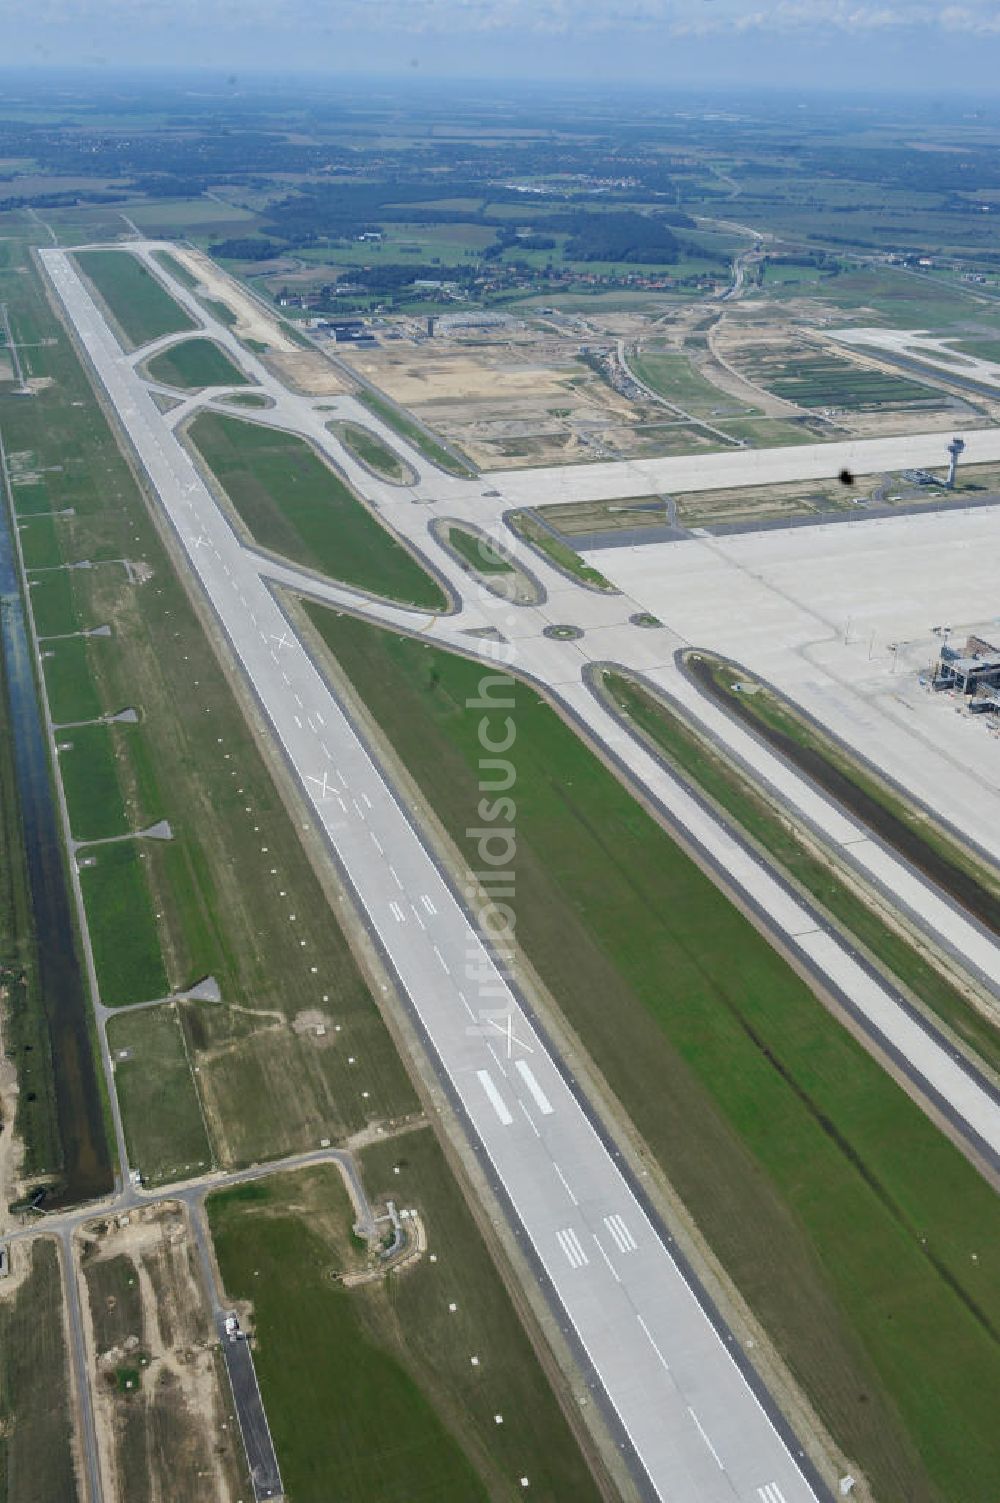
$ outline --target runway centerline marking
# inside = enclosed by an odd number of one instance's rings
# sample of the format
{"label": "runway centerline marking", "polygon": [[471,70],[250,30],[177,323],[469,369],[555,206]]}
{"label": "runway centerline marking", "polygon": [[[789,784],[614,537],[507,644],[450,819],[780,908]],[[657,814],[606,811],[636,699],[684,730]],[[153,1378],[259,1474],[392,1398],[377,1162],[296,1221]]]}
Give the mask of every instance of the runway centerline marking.
{"label": "runway centerline marking", "polygon": [[593,1239],[599,1250],[608,1268],[617,1283],[621,1283],[621,1279],[611,1260],[599,1239],[596,1233],[592,1233]]}
{"label": "runway centerline marking", "polygon": [[637,1314],[638,1322],[658,1359],[666,1371],[670,1371],[669,1366],[641,1314]]}
{"label": "runway centerline marking", "polygon": [[702,1439],[721,1470],[725,1470],[723,1463],[694,1410],[688,1405],[688,1411]]}
{"label": "runway centerline marking", "polygon": [[578,1206],[578,1201],[576,1197],[558,1164],[553,1161],[553,1168],[562,1185],[574,1206]]}

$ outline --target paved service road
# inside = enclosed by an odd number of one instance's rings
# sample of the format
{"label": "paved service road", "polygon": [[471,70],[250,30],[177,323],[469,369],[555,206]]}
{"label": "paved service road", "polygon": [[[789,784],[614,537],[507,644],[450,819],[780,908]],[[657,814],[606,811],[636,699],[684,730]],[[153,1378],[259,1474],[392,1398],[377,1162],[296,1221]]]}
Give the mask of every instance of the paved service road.
{"label": "paved service road", "polygon": [[797,1503],[828,1495],[800,1458],[794,1439],[753,1373],[731,1353],[732,1338],[708,1316],[700,1293],[680,1270],[666,1236],[651,1222],[558,1066],[532,1026],[363,742],[309,658],[258,571],[111,333],[67,255],[41,251],[45,267],[148,474],[165,512],[351,885],[394,970],[481,1151],[487,1155],[518,1223],[620,1420],[653,1495],[674,1503]]}
{"label": "paved service road", "polygon": [[225,1330],[225,1312],[216,1314],[216,1328],[222,1347],[256,1499],[261,1500],[279,1498],[282,1492],[280,1473],[260,1393],[249,1343],[242,1333],[232,1339]]}

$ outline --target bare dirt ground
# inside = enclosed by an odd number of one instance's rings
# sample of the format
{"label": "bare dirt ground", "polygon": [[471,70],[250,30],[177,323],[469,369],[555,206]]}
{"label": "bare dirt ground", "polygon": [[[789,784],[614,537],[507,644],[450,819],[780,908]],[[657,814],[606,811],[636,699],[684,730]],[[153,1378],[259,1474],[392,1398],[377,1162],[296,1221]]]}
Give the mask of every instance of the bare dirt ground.
{"label": "bare dirt ground", "polygon": [[233,332],[241,339],[254,341],[267,345],[271,351],[295,353],[298,348],[284,331],[278,320],[272,317],[231,278],[217,268],[211,260],[198,251],[178,245],[170,247],[170,252],[199,282],[201,292],[207,297],[224,303],[237,319]]}
{"label": "bare dirt ground", "polygon": [[339,394],[347,390],[347,385],[335,368],[320,351],[297,351],[290,353],[270,354],[264,362],[284,383],[302,394],[318,396]]}
{"label": "bare dirt ground", "polygon": [[[14,1131],[18,1090],[16,1066],[4,1051],[2,1034],[0,1034],[0,1236],[12,1229],[15,1223],[8,1209],[9,1204],[17,1199],[21,1189],[21,1168],[23,1157],[23,1146]],[[6,987],[0,990],[0,1023],[7,1001]]]}
{"label": "bare dirt ground", "polygon": [[[92,1223],[81,1233],[78,1244],[82,1302],[95,1401],[95,1414],[106,1498],[128,1503],[173,1503],[180,1497],[192,1503],[234,1503],[244,1495],[238,1426],[222,1386],[215,1351],[215,1336],[205,1303],[184,1211],[178,1204],[165,1203],[107,1222]],[[126,1259],[134,1271],[141,1317],[138,1330],[124,1330],[114,1296],[102,1293],[101,1264]],[[99,1338],[108,1326],[117,1327],[115,1344],[104,1346]]]}

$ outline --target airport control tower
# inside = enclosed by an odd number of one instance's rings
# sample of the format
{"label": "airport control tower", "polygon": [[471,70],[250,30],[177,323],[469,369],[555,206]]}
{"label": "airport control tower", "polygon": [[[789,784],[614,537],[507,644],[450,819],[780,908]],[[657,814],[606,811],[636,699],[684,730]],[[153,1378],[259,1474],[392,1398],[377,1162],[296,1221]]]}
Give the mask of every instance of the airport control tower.
{"label": "airport control tower", "polygon": [[946,484],[947,489],[953,489],[955,485],[958,459],[965,449],[965,441],[956,436],[949,445],[948,450],[950,457],[949,469]]}

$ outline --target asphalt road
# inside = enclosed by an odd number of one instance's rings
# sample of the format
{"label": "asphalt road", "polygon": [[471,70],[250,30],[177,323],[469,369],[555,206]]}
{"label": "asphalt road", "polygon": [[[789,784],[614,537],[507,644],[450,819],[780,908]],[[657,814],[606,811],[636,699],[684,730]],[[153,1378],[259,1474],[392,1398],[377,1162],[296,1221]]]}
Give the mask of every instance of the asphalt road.
{"label": "asphalt road", "polygon": [[255,1495],[257,1501],[276,1498],[282,1495],[281,1477],[255,1371],[250,1343],[243,1334],[231,1339],[225,1329],[225,1314],[220,1312],[216,1317],[216,1327],[221,1343]]}
{"label": "asphalt road", "polygon": [[658,1226],[654,1225],[415,830],[402,804],[303,648],[260,574],[114,338],[65,253],[45,250],[43,261],[262,708],[420,1023],[473,1136],[503,1188],[513,1215],[595,1371],[654,1495],[677,1503],[797,1503],[827,1494],[810,1476],[782,1417],[744,1364],[734,1360],[731,1335],[719,1330]]}

